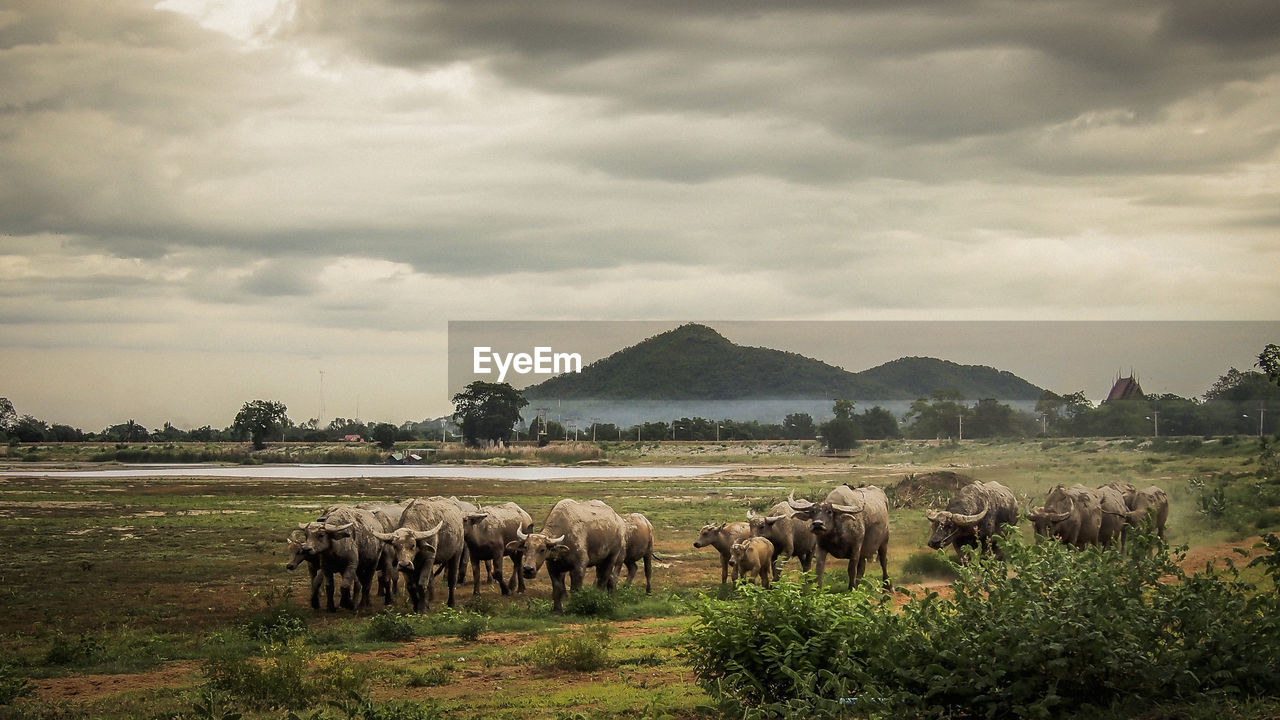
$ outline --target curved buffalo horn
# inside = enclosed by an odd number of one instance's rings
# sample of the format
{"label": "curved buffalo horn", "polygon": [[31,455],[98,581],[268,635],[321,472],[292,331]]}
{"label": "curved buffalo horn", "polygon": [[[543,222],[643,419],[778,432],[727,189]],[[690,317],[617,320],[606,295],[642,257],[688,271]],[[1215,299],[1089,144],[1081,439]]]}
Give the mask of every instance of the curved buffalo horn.
{"label": "curved buffalo horn", "polygon": [[517,538],[522,541],[526,540],[529,535],[522,531],[521,528],[517,527],[516,532]]}
{"label": "curved buffalo horn", "polygon": [[1065,512],[1051,513],[1046,511],[1044,515],[1050,522],[1061,522],[1069,518],[1071,515],[1070,511]]}
{"label": "curved buffalo horn", "polygon": [[934,510],[926,510],[926,517],[931,523],[938,522],[942,515],[942,512]]}
{"label": "curved buffalo horn", "polygon": [[748,509],[747,519],[750,520],[756,517],[754,512],[752,509]]}
{"label": "curved buffalo horn", "polygon": [[553,545],[558,544],[563,542],[567,536],[567,534],[563,534],[557,538],[551,538],[547,541],[549,545]]}
{"label": "curved buffalo horn", "polygon": [[793,509],[802,510],[810,508],[813,504],[813,502],[803,499],[797,500],[794,496],[794,489],[792,489],[787,500],[789,506],[793,508]]}
{"label": "curved buffalo horn", "polygon": [[974,525],[983,519],[989,511],[989,507],[984,507],[984,509],[978,513],[970,515],[953,514],[952,520],[955,524],[965,526],[970,526]]}
{"label": "curved buffalo horn", "polygon": [[865,509],[862,507],[855,507],[855,506],[832,503],[831,508],[836,511],[847,514],[855,514],[860,513]]}
{"label": "curved buffalo horn", "polygon": [[326,531],[333,533],[335,533],[347,530],[354,526],[355,522],[351,522],[341,525],[330,525],[326,523],[324,526]]}
{"label": "curved buffalo horn", "polygon": [[386,542],[391,541],[395,538],[394,533],[388,533],[377,531],[372,531],[372,535],[379,540]]}
{"label": "curved buffalo horn", "polygon": [[309,523],[298,523],[297,527],[298,529],[303,531],[307,531],[309,527]]}

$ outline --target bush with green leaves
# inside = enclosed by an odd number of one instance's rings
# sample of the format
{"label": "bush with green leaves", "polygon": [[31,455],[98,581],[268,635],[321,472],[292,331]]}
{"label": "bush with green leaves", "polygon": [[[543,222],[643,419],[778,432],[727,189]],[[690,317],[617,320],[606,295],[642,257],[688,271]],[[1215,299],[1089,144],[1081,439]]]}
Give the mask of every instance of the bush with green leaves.
{"label": "bush with green leaves", "polygon": [[0,706],[8,705],[18,698],[25,697],[33,694],[34,690],[26,678],[20,676],[14,666],[8,663],[0,663]]}
{"label": "bush with green leaves", "polygon": [[577,616],[610,619],[617,614],[618,603],[614,596],[604,590],[592,585],[583,587],[569,594],[565,604],[565,609],[568,614]]}
{"label": "bush with green leaves", "polygon": [[406,642],[418,636],[417,628],[409,617],[392,609],[386,609],[371,616],[362,629],[360,635],[366,639],[390,642]]}
{"label": "bush with green leaves", "polygon": [[296,709],[309,707],[331,699],[346,697],[350,692],[363,692],[368,682],[368,672],[352,662],[348,655],[335,652],[315,654],[300,637],[280,643],[274,642],[265,646],[260,659],[231,656],[212,657],[203,664],[203,671],[210,689],[226,693],[250,708],[263,709],[273,708]]}
{"label": "bush with green leaves", "polygon": [[575,632],[558,632],[535,644],[520,654],[519,659],[527,664],[554,669],[576,671],[590,671],[602,669],[610,664],[608,649],[612,630],[607,625],[596,623],[584,627]]}
{"label": "bush with green leaves", "polygon": [[[737,600],[703,602],[687,635],[687,654],[700,681],[725,713],[742,717],[840,717],[849,715],[932,717],[1085,717],[1129,707],[1208,694],[1236,698],[1280,697],[1280,604],[1273,587],[1264,591],[1242,580],[1235,566],[1187,575],[1179,568],[1180,554],[1170,555],[1147,535],[1135,535],[1126,551],[1089,549],[1081,552],[1058,543],[1006,543],[1007,563],[984,556],[963,567],[948,599],[931,592],[914,595],[899,612],[883,594],[831,594],[808,585],[777,583],[771,591],[746,586]],[[1280,541],[1273,541],[1261,563],[1274,584],[1280,569]]]}

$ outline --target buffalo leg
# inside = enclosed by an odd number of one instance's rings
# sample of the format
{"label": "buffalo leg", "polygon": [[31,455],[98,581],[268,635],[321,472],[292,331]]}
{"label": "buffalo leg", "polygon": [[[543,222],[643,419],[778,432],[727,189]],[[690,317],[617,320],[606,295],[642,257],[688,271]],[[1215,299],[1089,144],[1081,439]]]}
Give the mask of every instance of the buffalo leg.
{"label": "buffalo leg", "polygon": [[471,553],[471,568],[473,576],[473,595],[477,596],[480,595],[480,578],[479,567],[480,561],[476,558],[474,553]]}
{"label": "buffalo leg", "polygon": [[877,550],[877,558],[882,570],[882,585],[883,589],[888,590],[891,586],[887,569],[887,544],[882,544]]}
{"label": "buffalo leg", "polygon": [[460,556],[455,555],[449,562],[446,578],[448,586],[447,603],[448,607],[455,607],[455,587],[459,583],[460,569],[462,565]]}
{"label": "buffalo leg", "polygon": [[502,595],[506,596],[510,594],[511,589],[509,583],[504,577],[503,564],[504,556],[501,552],[497,552],[495,559],[491,562],[493,563],[494,575],[500,589]]}
{"label": "buffalo leg", "polygon": [[575,592],[581,589],[585,574],[585,568],[575,567],[569,571],[570,581],[570,590]]}
{"label": "buffalo leg", "polygon": [[356,573],[354,568],[349,568],[342,573],[340,606],[345,609],[355,610],[355,604],[354,595],[356,579]]}
{"label": "buffalo leg", "polygon": [[646,594],[651,594],[651,577],[653,556],[652,553],[646,553],[643,560],[646,588]]}
{"label": "buffalo leg", "polygon": [[564,572],[551,572],[549,569],[549,576],[552,586],[553,613],[562,614],[562,602],[565,595],[565,587]]}
{"label": "buffalo leg", "polygon": [[[729,581],[729,555],[722,553],[721,557],[722,563],[722,578],[721,583],[723,584]],[[736,582],[736,572],[735,570],[734,579]]]}
{"label": "buffalo leg", "polygon": [[815,566],[816,582],[819,588],[821,588],[823,581],[827,556],[827,552],[823,549],[819,548],[816,553],[816,561]]}

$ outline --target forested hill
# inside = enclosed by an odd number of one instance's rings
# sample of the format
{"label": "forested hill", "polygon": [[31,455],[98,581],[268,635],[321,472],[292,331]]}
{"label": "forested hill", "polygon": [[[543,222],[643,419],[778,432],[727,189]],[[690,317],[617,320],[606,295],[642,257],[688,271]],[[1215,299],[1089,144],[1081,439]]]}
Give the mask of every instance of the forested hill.
{"label": "forested hill", "polygon": [[688,324],[655,336],[584,367],[581,373],[564,374],[524,389],[528,398],[647,400],[732,400],[762,398],[845,398],[867,400],[903,400],[925,396],[937,389],[956,390],[967,399],[1037,400],[1043,390],[1009,373],[983,366],[961,365],[940,359],[914,357],[900,359],[856,374],[799,354],[766,348],[738,346],[707,326]]}

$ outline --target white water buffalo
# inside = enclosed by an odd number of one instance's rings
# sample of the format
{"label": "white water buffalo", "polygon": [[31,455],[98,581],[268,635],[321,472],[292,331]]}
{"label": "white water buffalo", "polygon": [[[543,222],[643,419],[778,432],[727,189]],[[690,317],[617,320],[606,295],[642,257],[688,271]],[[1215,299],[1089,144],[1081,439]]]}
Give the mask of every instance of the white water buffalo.
{"label": "white water buffalo", "polygon": [[413,499],[406,505],[399,528],[390,533],[378,533],[376,537],[395,558],[397,567],[404,576],[405,584],[414,612],[428,610],[434,595],[435,566],[440,566],[444,570],[448,591],[447,605],[452,607],[464,548],[462,513],[454,502],[445,498],[433,497],[426,499]]}
{"label": "white water buffalo", "polygon": [[741,578],[752,581],[752,575],[757,575],[763,588],[770,588],[771,565],[775,547],[764,537],[752,536],[733,544],[731,548],[731,562],[734,568],[733,573],[733,580],[735,584]]}
{"label": "white water buffalo", "polygon": [[936,550],[950,543],[962,559],[961,547],[977,547],[983,552],[992,552],[997,558],[1004,559],[1004,555],[998,544],[998,540],[1017,524],[1019,515],[1016,498],[1011,490],[998,482],[991,481],[986,483],[975,482],[965,486],[951,499],[944,511],[929,511],[925,514],[933,527],[927,545]]}
{"label": "white water buffalo", "polygon": [[1060,484],[1050,491],[1043,506],[1030,510],[1028,516],[1034,526],[1037,535],[1055,538],[1064,543],[1080,548],[1098,543],[1102,517],[1101,499],[1095,491],[1080,484],[1067,487]]}
{"label": "white water buffalo", "polygon": [[720,554],[722,573],[721,584],[728,583],[732,544],[751,536],[751,531],[749,523],[739,521],[726,523],[704,525],[701,529],[699,536],[693,543],[694,548],[713,546]]}
{"label": "white water buffalo", "polygon": [[622,561],[628,571],[626,583],[630,587],[638,570],[638,563],[643,562],[646,595],[651,593],[651,576],[654,556],[653,551],[654,535],[652,523],[642,513],[630,513],[622,517],[627,529],[624,555]]}
{"label": "white water buffalo", "polygon": [[380,531],[381,525],[377,518],[367,510],[346,506],[337,506],[330,509],[321,519],[297,526],[307,535],[301,546],[303,556],[317,559],[322,572],[340,576],[341,608],[357,610],[354,589],[360,587],[359,608],[368,607],[370,588],[381,557],[382,545],[374,534]]}
{"label": "white water buffalo", "polygon": [[799,561],[803,571],[808,571],[817,546],[817,538],[812,531],[810,520],[797,516],[786,500],[773,505],[765,515],[755,515],[753,511],[748,511],[748,522],[752,536],[764,538],[770,542],[772,547],[771,564],[773,580],[780,579],[781,565],[785,558],[796,557]]}
{"label": "white water buffalo", "polygon": [[887,570],[887,551],[890,531],[887,499],[883,490],[875,486],[855,488],[844,484],[832,490],[821,503],[813,503],[806,500],[796,500],[793,492],[788,504],[797,514],[812,521],[812,531],[817,537],[816,580],[821,587],[827,555],[848,560],[849,589],[855,587],[864,574],[867,558],[876,557],[882,569],[882,585],[889,589],[889,578]]}
{"label": "white water buffalo", "polygon": [[564,498],[553,507],[539,532],[518,534],[519,539],[507,546],[511,553],[523,553],[522,572],[526,579],[533,579],[542,565],[546,564],[553,590],[553,612],[561,613],[563,600],[567,595],[564,576],[568,572],[570,581],[569,591],[580,590],[588,566],[596,568],[596,585],[612,594],[616,586],[617,572],[625,550],[626,536],[626,523],[612,508],[598,500],[582,502]]}
{"label": "white water buffalo", "polygon": [[[502,567],[507,545],[518,538],[518,532],[529,533],[532,529],[532,518],[514,501],[496,505],[482,506],[475,511],[464,515],[464,535],[468,551],[473,579],[473,595],[480,595],[480,562],[492,563],[492,575],[496,578],[502,595],[509,595],[512,589],[504,576]],[[513,569],[510,577],[516,584],[520,593],[525,591],[524,578],[520,571],[522,558],[517,554],[513,559]]]}

